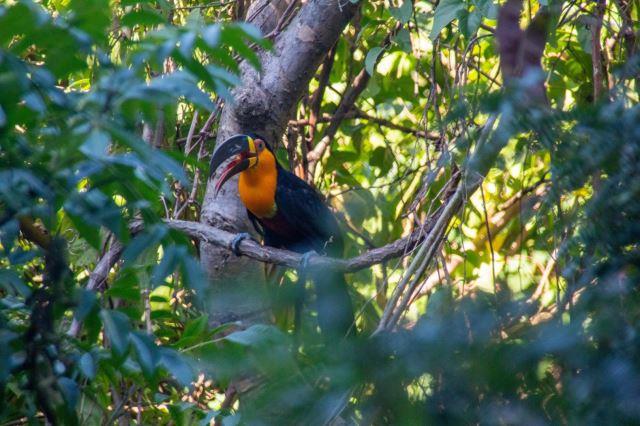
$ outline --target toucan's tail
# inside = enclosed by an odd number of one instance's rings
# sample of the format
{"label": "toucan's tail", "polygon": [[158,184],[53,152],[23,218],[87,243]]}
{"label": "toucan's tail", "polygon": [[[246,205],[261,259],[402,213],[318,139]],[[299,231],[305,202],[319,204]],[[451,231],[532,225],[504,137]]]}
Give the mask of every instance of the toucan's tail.
{"label": "toucan's tail", "polygon": [[348,334],[355,334],[353,306],[348,290],[347,284],[343,274],[334,271],[318,270],[313,270],[312,275],[316,296],[316,305],[318,324],[324,337],[329,341],[334,342],[344,337]]}

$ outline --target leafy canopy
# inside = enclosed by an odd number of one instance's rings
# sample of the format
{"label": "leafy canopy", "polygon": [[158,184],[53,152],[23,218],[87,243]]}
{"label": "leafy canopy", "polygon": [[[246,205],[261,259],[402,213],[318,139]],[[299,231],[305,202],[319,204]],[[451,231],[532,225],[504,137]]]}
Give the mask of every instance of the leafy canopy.
{"label": "leafy canopy", "polygon": [[[353,423],[453,423],[600,424],[637,423],[640,418],[639,266],[640,216],[640,143],[637,2],[498,2],[479,0],[365,2],[319,70],[295,112],[278,155],[284,164],[324,192],[347,230],[347,257],[407,236],[440,212],[457,184],[482,181],[478,190],[464,195],[460,212],[450,223],[435,255],[417,275],[407,265],[424,260],[415,252],[349,276],[360,336],[326,347],[317,334],[312,302],[303,310],[302,329],[293,333],[295,273],[277,273],[271,288],[275,323],[236,331],[233,322],[213,326],[208,315],[209,288],[198,258],[197,243],[168,227],[164,219],[199,220],[206,165],[222,104],[232,102],[230,90],[239,83],[240,59],[259,69],[258,48],[270,49],[254,26],[231,21],[247,17],[247,2],[92,0],[42,1],[17,0],[0,5],[0,394],[0,422],[12,424],[47,420],[62,423],[208,424],[216,419],[227,424],[260,422],[323,423],[338,417]],[[397,315],[397,327],[374,334],[386,309],[394,309],[393,291],[404,276],[415,285]],[[304,157],[325,137],[358,78],[366,79],[317,163]]]}

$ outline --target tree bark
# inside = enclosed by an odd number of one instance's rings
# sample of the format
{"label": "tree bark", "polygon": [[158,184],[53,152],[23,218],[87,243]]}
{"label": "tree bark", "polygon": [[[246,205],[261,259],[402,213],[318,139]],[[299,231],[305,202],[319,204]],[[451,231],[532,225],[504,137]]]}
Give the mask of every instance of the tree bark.
{"label": "tree bark", "polygon": [[[337,40],[359,5],[346,0],[310,0],[303,4],[289,26],[277,34],[272,51],[261,53],[262,69],[258,71],[245,64],[241,65],[242,83],[234,92],[235,102],[227,104],[223,111],[217,135],[217,144],[236,133],[257,132],[274,145],[279,141],[299,100],[322,60]],[[213,324],[239,320],[244,327],[255,323],[269,321],[270,315],[269,303],[266,291],[264,271],[260,263],[244,257],[236,257],[226,249],[204,242],[200,247],[202,265],[210,281],[210,290],[208,308]],[[214,198],[214,186],[208,184],[203,204],[201,219],[203,223],[232,232],[253,231],[237,193],[237,179],[233,179],[223,187],[218,196]],[[270,17],[266,20],[263,14],[273,14],[275,9],[267,7],[269,0],[256,3],[246,14],[266,35],[278,25],[279,19]]]}

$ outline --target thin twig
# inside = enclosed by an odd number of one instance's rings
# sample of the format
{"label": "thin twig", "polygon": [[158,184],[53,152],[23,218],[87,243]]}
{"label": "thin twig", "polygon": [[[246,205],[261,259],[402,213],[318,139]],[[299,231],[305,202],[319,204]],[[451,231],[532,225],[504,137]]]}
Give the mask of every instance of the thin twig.
{"label": "thin twig", "polygon": [[328,53],[323,63],[321,72],[318,78],[318,87],[312,96],[309,103],[310,111],[308,123],[310,127],[309,132],[309,140],[313,141],[318,120],[320,116],[320,110],[323,97],[328,84],[335,57],[337,44],[335,44]]}
{"label": "thin twig", "polygon": [[275,27],[271,32],[264,36],[265,39],[271,40],[276,38],[282,31],[291,21],[295,15],[293,12],[297,4],[297,0],[292,0],[288,5],[284,12],[280,17]]}
{"label": "thin twig", "polygon": [[[423,130],[397,124],[389,120],[373,116],[355,107],[342,117],[342,120],[357,119],[363,119],[382,126],[416,136],[421,138],[425,138],[431,140],[436,141],[440,139],[440,134],[433,132],[426,132]],[[321,116],[317,117],[315,123],[330,123],[339,119],[334,115],[326,113]],[[293,120],[289,121],[289,125],[294,126],[312,126],[315,124],[311,118],[308,120],[304,119],[298,120]]]}
{"label": "thin twig", "polygon": [[390,297],[374,335],[386,330],[393,328],[411,301],[415,292],[419,286],[421,277],[428,267],[446,235],[446,231],[450,222],[462,206],[465,199],[478,188],[483,179],[478,173],[484,169],[487,153],[493,157],[497,155],[506,142],[495,143],[489,146],[490,150],[485,149],[485,145],[494,126],[497,116],[493,115],[487,121],[478,139],[477,150],[473,157],[470,157],[462,180],[452,197],[447,201],[427,237],[420,243],[420,247],[410,264],[404,272],[403,276]]}
{"label": "thin twig", "polygon": [[[314,177],[315,168],[319,160],[321,159],[331,143],[342,121],[346,115],[353,107],[357,99],[367,86],[371,77],[365,68],[363,67],[343,96],[333,115],[334,119],[329,124],[325,130],[322,138],[314,148],[308,155],[310,175]],[[387,49],[390,45],[392,39],[403,26],[398,23],[393,30],[389,32],[382,43],[382,48]],[[380,53],[376,59],[376,65],[382,56]]]}
{"label": "thin twig", "polygon": [[603,90],[603,74],[602,59],[601,32],[603,23],[603,19],[606,8],[606,0],[597,0],[594,15],[594,21],[591,25],[592,40],[591,47],[592,55],[593,83],[593,92],[594,102],[597,102],[601,98]]}
{"label": "thin twig", "polygon": [[489,246],[491,259],[492,275],[493,282],[494,294],[497,293],[497,287],[495,265],[495,254],[492,235],[489,223],[489,217],[486,206],[486,201],[483,187],[484,186],[480,185],[480,190],[483,208],[483,212],[485,217],[485,224],[487,235],[487,239]]}
{"label": "thin twig", "polygon": [[[110,271],[119,259],[124,248],[120,242],[114,240],[111,245],[108,251],[101,257],[92,273],[90,274],[88,282],[84,289],[90,291],[96,291],[106,280]],[[68,336],[73,337],[77,337],[79,333],[82,323],[75,317],[74,317],[67,333]]]}
{"label": "thin twig", "polygon": [[229,0],[227,1],[220,1],[212,2],[205,4],[201,5],[183,6],[177,6],[170,9],[172,10],[192,10],[199,9],[201,10],[214,7],[224,6],[235,3],[237,1],[235,0]]}

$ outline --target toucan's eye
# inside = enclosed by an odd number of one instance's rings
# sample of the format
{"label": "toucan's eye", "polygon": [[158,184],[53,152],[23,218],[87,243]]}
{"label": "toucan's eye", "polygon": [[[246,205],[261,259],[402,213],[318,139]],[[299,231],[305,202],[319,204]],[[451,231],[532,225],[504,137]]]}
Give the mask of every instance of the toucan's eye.
{"label": "toucan's eye", "polygon": [[257,141],[256,139],[256,144],[258,151],[262,151],[264,149],[265,145],[263,141],[259,139]]}

